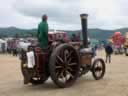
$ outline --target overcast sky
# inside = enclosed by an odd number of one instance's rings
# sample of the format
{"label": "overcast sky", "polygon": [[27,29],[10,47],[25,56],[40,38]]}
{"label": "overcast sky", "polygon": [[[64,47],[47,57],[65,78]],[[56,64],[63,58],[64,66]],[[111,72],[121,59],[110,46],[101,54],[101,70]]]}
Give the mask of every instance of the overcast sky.
{"label": "overcast sky", "polygon": [[0,27],[4,27],[15,26],[19,28],[25,28],[27,29],[32,28],[36,28],[41,19],[41,15],[43,14],[47,14],[49,18],[48,22],[51,29],[65,29],[72,30],[79,29],[81,28],[80,17],[79,15],[82,13],[86,13],[89,14],[88,21],[88,27],[91,28],[113,29],[124,27],[128,27],[128,0],[1,0],[0,3]]}

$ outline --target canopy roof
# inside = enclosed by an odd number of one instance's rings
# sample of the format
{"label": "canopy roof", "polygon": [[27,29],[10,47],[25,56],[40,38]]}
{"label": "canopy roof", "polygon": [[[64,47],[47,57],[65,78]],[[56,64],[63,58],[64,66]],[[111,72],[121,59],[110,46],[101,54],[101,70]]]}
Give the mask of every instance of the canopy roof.
{"label": "canopy roof", "polygon": [[0,38],[0,43],[6,43],[6,41],[5,41],[1,39]]}
{"label": "canopy roof", "polygon": [[52,34],[66,34],[66,32],[62,32],[56,31],[55,32],[51,31],[47,33]]}

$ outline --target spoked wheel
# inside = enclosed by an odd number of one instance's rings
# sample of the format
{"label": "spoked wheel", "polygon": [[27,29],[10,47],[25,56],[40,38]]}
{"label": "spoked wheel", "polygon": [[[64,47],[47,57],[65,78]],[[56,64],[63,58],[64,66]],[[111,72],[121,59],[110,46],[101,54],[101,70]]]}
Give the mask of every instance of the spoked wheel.
{"label": "spoked wheel", "polygon": [[102,79],[105,73],[105,68],[106,70],[105,63],[102,59],[96,59],[93,64],[92,67],[92,71],[91,69],[93,77],[97,80]]}
{"label": "spoked wheel", "polygon": [[49,69],[51,77],[54,82],[57,86],[62,88],[71,86],[76,80],[79,76],[80,63],[79,62],[79,56],[76,50],[71,46],[66,44],[61,44],[63,45],[58,46],[53,52],[50,59]]}

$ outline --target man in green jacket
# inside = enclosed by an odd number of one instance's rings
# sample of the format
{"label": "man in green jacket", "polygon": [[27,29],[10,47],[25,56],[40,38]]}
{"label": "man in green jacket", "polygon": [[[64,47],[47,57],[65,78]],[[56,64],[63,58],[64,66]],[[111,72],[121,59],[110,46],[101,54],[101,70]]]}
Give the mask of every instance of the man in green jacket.
{"label": "man in green jacket", "polygon": [[48,19],[47,15],[43,15],[42,17],[42,21],[39,23],[38,28],[37,36],[39,43],[39,47],[40,45],[41,49],[46,49],[48,45],[49,41],[48,40],[48,26],[47,19]]}

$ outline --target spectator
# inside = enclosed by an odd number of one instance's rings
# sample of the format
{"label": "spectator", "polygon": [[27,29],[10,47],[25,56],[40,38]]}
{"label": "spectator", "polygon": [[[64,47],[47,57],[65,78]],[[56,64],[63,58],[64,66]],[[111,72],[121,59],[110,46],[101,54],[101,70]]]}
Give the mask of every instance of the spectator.
{"label": "spectator", "polygon": [[92,56],[95,57],[96,55],[96,50],[93,46],[92,48]]}
{"label": "spectator", "polygon": [[76,34],[72,34],[72,39],[70,39],[74,42],[77,42],[78,40]]}
{"label": "spectator", "polygon": [[105,46],[106,59],[106,64],[109,59],[109,63],[111,63],[111,56],[113,52],[113,50],[111,44],[109,42],[109,44]]}

